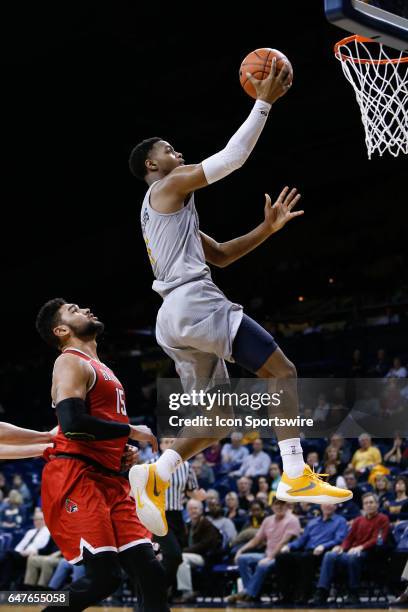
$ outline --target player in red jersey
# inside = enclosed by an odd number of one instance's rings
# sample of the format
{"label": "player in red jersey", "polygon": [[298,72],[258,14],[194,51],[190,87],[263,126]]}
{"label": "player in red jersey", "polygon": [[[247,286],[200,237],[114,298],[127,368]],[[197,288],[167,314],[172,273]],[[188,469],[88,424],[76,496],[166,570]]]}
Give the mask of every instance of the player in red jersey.
{"label": "player in red jersey", "polygon": [[128,439],[148,441],[156,451],[157,441],[148,427],[130,425],[126,410],[124,389],[114,374],[97,356],[97,336],[103,332],[104,326],[89,310],[57,298],[46,303],[38,313],[36,325],[42,338],[62,352],[55,362],[52,381],[52,397],[56,410],[59,426],[52,449],[47,449],[44,454],[47,461],[42,478],[42,502],[45,520],[54,540],[67,560],[72,563],[84,562],[87,574],[70,586],[70,610],[80,611],[102,600],[117,589],[121,580],[121,567],[126,571],[141,596],[140,609],[149,612],[168,612],[163,568],[156,558],[151,543],[151,534],[139,521],[136,515],[134,501],[129,497],[130,487],[127,479],[120,475],[121,461]]}

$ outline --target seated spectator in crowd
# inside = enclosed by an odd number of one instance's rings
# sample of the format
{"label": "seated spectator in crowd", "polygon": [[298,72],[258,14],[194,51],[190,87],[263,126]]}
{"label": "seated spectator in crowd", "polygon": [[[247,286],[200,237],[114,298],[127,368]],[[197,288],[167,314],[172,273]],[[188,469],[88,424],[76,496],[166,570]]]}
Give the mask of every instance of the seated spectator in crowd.
{"label": "seated spectator in crowd", "polygon": [[252,487],[252,479],[245,477],[241,477],[237,482],[238,493],[239,505],[240,508],[247,511],[249,509],[250,503],[254,500],[254,496],[251,491]]}
{"label": "seated spectator in crowd", "polygon": [[315,518],[320,515],[319,505],[314,504],[306,502],[300,502],[295,505],[294,509],[294,513],[299,519],[302,528],[311,520]]}
{"label": "seated spectator in crowd", "polygon": [[321,393],[318,397],[317,405],[313,412],[312,419],[317,423],[326,421],[328,415],[330,410],[330,405],[327,401],[325,394]]}
{"label": "seated spectator in crowd", "polygon": [[73,565],[64,559],[60,558],[57,566],[54,573],[51,578],[49,582],[48,586],[50,590],[60,590],[67,584],[68,578],[72,577],[71,578],[71,583],[81,578],[85,575],[85,565]]}
{"label": "seated spectator in crowd", "polygon": [[187,603],[195,600],[195,594],[193,591],[191,567],[194,566],[203,567],[205,563],[205,558],[211,553],[221,550],[222,544],[222,536],[220,532],[207,518],[203,516],[203,504],[197,500],[190,499],[187,505],[187,510],[190,520],[187,526],[187,538],[188,546],[183,549],[182,557],[183,561],[179,566],[177,572],[177,589],[183,593],[177,603]]}
{"label": "seated spectator in crowd", "polygon": [[231,546],[235,548],[235,549],[244,543],[248,542],[258,531],[263,521],[267,516],[263,502],[259,500],[253,500],[250,505],[246,517],[246,521],[243,525],[241,530],[231,543]]}
{"label": "seated spectator in crowd", "polygon": [[1,471],[0,474],[0,490],[3,494],[3,498],[6,499],[10,490],[10,488],[7,484],[7,482],[5,476]]}
{"label": "seated spectator in crowd", "polygon": [[346,465],[350,462],[351,458],[351,446],[349,441],[344,439],[343,435],[340,433],[334,433],[330,438],[330,445],[338,449],[339,453],[339,458],[342,464]]}
{"label": "seated spectator in crowd", "polygon": [[203,451],[206,461],[208,466],[213,467],[218,466],[221,460],[221,445],[219,441],[217,441],[209,447]]}
{"label": "seated spectator in crowd", "polygon": [[144,441],[138,441],[139,457],[139,463],[150,463],[154,456],[154,454],[151,446],[148,442]]}
{"label": "seated spectator in crowd", "polygon": [[6,552],[0,561],[0,590],[8,590],[12,583],[19,580],[25,572],[27,558],[31,555],[36,554],[48,544],[50,537],[50,533],[45,525],[42,510],[36,509],[33,520],[34,522],[34,528],[27,531],[21,541],[16,545],[14,550]]}
{"label": "seated spectator in crowd", "polygon": [[375,466],[382,463],[382,459],[381,454],[378,448],[372,445],[371,435],[363,433],[358,438],[360,447],[353,455],[351,463],[354,470],[360,474],[365,474]]}
{"label": "seated spectator in crowd", "polygon": [[210,504],[207,516],[208,520],[220,531],[223,537],[223,547],[229,546],[231,542],[237,535],[237,531],[233,521],[230,519],[224,516],[222,507],[220,502],[214,502]]}
{"label": "seated spectator in crowd", "polygon": [[374,492],[378,498],[380,511],[382,511],[385,502],[390,501],[393,497],[391,490],[391,484],[387,476],[383,474],[377,474],[374,481]]}
{"label": "seated spectator in crowd", "polygon": [[256,494],[259,492],[265,492],[268,498],[270,488],[269,485],[268,478],[265,476],[259,476],[256,480],[255,488],[256,490]]}
{"label": "seated spectator in crowd", "polygon": [[30,491],[27,485],[23,480],[21,474],[15,474],[13,478],[13,484],[12,488],[18,491],[22,496],[24,504],[30,504],[32,501],[32,496]]}
{"label": "seated spectator in crowd", "polygon": [[213,470],[207,463],[203,453],[199,453],[194,459],[192,463],[192,467],[196,475],[199,487],[205,489],[209,488],[215,483],[215,478]]}
{"label": "seated spectator in crowd", "polygon": [[267,475],[268,473],[271,460],[268,454],[263,451],[263,442],[259,437],[253,441],[253,449],[252,453],[245,457],[240,468],[230,473],[231,476],[236,477],[240,477],[245,476],[254,478],[261,475]]}
{"label": "seated spectator in crowd", "polygon": [[239,507],[239,501],[237,493],[231,491],[226,494],[224,502],[225,506],[224,511],[224,516],[228,518],[233,522],[235,526],[237,531],[240,531],[242,527],[246,520],[246,512]]}
{"label": "seated spectator in crowd", "polygon": [[21,528],[26,519],[26,514],[23,502],[23,496],[17,491],[12,489],[7,499],[4,503],[0,515],[0,525],[1,529],[9,531]]}
{"label": "seated spectator in crowd", "polygon": [[318,470],[320,461],[318,452],[314,451],[309,451],[307,454],[306,459],[306,463],[313,471],[317,472]]}
{"label": "seated spectator in crowd", "polygon": [[367,556],[367,551],[375,547],[379,539],[384,543],[387,538],[390,525],[388,517],[378,511],[379,507],[377,495],[367,492],[363,497],[363,515],[354,520],[349,533],[342,543],[336,546],[329,552],[325,553],[322,564],[316,593],[314,599],[314,605],[323,605],[327,599],[334,574],[338,565],[344,566],[348,573],[348,585],[350,590],[349,603],[354,605],[359,604],[359,597],[358,592],[360,584],[361,564]]}
{"label": "seated spectator in crowd", "polygon": [[358,348],[353,351],[352,357],[349,375],[351,377],[360,378],[365,376],[366,368],[364,364],[361,352]]}
{"label": "seated spectator in crowd", "polygon": [[269,505],[271,505],[273,497],[275,496],[279,483],[281,479],[281,469],[278,463],[272,462],[269,469],[270,490],[269,501]]}
{"label": "seated spectator in crowd", "polygon": [[243,436],[241,432],[232,432],[231,437],[231,442],[223,445],[221,453],[221,462],[223,471],[228,473],[239,468],[244,460],[249,454],[247,447],[242,445],[242,440]]}
{"label": "seated spectator in crowd", "polygon": [[356,472],[352,468],[348,468],[344,471],[343,476],[348,490],[352,491],[353,495],[352,501],[360,508],[362,507],[362,497],[363,493],[359,487]]}
{"label": "seated spectator in crowd", "polygon": [[[301,529],[298,518],[292,514],[286,503],[275,498],[272,505],[273,515],[265,519],[255,536],[236,553],[235,558],[243,582],[244,590],[237,594],[230,597],[228,602],[245,601],[249,602],[257,600],[266,577],[276,563],[276,557],[281,550],[293,537],[297,537],[300,533]],[[245,552],[257,547],[262,543],[266,544],[265,552]]]}
{"label": "seated spectator in crowd", "polygon": [[208,489],[206,492],[204,511],[204,514],[208,512],[212,504],[219,503],[220,503],[220,496],[219,492],[215,489]]}
{"label": "seated spectator in crowd", "polygon": [[265,511],[268,515],[270,514],[269,509],[269,504],[268,497],[269,499],[268,493],[259,490],[255,497],[256,502],[257,501],[261,501],[264,506],[265,510]]}
{"label": "seated spectator in crowd", "polygon": [[38,554],[33,554],[28,556],[24,581],[24,588],[41,587],[42,589],[46,589],[53,574],[61,559],[61,554],[51,537],[48,543]]}
{"label": "seated spectator in crowd", "polygon": [[407,369],[402,364],[400,357],[394,357],[392,366],[386,375],[386,378],[406,378],[407,376]]}
{"label": "seated spectator in crowd", "polygon": [[408,497],[407,493],[408,487],[408,481],[403,475],[396,478],[394,485],[394,491],[391,499],[383,501],[383,510],[389,517],[392,522],[399,520],[406,520],[408,516],[405,516],[405,509],[408,504]]}
{"label": "seated spectator in crowd", "polygon": [[343,517],[336,514],[336,506],[332,504],[321,505],[321,515],[311,520],[307,523],[303,533],[297,538],[283,547],[276,559],[276,569],[279,587],[283,597],[283,602],[303,604],[307,602],[310,597],[315,573],[321,562],[325,552],[342,543],[347,535],[348,529],[347,522]]}
{"label": "seated spectator in crowd", "polygon": [[403,440],[399,434],[396,434],[394,438],[393,445],[391,449],[384,456],[384,464],[390,467],[398,467],[401,465],[403,445]]}
{"label": "seated spectator in crowd", "polygon": [[386,376],[386,375],[389,370],[389,363],[384,349],[377,349],[377,355],[375,363],[369,368],[368,373],[370,376],[382,378]]}

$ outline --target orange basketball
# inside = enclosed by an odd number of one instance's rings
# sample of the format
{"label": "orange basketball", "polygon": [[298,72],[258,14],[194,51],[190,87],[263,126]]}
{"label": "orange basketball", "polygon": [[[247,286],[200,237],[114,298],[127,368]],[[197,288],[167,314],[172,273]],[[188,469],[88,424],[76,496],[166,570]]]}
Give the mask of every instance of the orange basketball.
{"label": "orange basketball", "polygon": [[259,80],[265,79],[269,75],[273,56],[277,58],[277,64],[276,68],[277,74],[282,67],[284,62],[288,63],[290,70],[292,80],[293,78],[293,69],[291,64],[287,57],[281,52],[275,49],[267,48],[261,48],[253,51],[247,55],[241,64],[239,72],[240,83],[247,94],[256,100],[256,94],[255,89],[246,75],[248,71],[252,76]]}

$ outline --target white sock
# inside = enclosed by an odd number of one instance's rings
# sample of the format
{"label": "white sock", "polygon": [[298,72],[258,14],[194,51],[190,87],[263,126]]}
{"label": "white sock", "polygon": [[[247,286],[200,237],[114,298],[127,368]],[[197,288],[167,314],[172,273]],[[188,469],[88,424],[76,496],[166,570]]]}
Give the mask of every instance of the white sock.
{"label": "white sock", "polygon": [[293,438],[280,441],[279,444],[283,466],[283,470],[289,478],[295,478],[300,476],[303,474],[305,463],[304,463],[302,447],[301,448],[300,438]]}
{"label": "white sock", "polygon": [[176,470],[183,461],[180,455],[174,450],[169,448],[162,454],[156,463],[156,467],[158,475],[162,480],[166,481],[170,480],[171,474],[176,471]]}

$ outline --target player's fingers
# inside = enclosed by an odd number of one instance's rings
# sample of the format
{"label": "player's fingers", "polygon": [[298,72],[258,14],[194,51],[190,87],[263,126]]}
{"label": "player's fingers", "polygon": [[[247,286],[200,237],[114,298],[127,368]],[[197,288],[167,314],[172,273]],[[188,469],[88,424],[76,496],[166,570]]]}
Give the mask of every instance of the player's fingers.
{"label": "player's fingers", "polygon": [[297,194],[296,197],[293,198],[292,201],[290,201],[287,207],[290,212],[296,205],[301,198],[301,195],[299,194]]}
{"label": "player's fingers", "polygon": [[271,199],[269,195],[270,194],[265,193],[264,196],[265,194],[265,208],[268,208],[271,204]]}
{"label": "player's fingers", "polygon": [[279,83],[284,84],[290,72],[289,65],[286,61],[284,61],[280,70],[277,76],[277,79]]}
{"label": "player's fingers", "polygon": [[288,194],[287,194],[285,199],[284,202],[285,205],[288,206],[294,198],[297,193],[297,189],[296,188],[292,188]]}
{"label": "player's fingers", "polygon": [[301,211],[297,211],[290,213],[290,218],[292,218],[300,216],[304,214],[304,210],[299,210]]}
{"label": "player's fingers", "polygon": [[283,203],[287,194],[289,190],[289,188],[288,186],[284,186],[286,187],[282,190],[277,199],[277,202],[282,203]]}
{"label": "player's fingers", "polygon": [[276,74],[276,57],[273,57],[272,59],[270,72],[269,74],[269,78],[270,80],[275,78]]}

